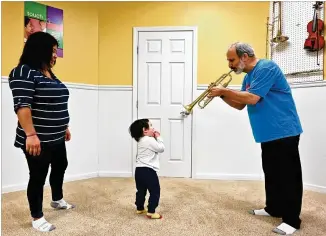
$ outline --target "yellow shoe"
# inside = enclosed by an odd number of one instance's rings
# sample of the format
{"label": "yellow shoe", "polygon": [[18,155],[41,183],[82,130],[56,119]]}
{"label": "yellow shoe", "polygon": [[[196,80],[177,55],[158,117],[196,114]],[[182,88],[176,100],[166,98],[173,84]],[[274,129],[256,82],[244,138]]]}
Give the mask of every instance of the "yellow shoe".
{"label": "yellow shoe", "polygon": [[147,210],[145,209],[143,210],[137,210],[136,213],[139,214],[147,213]]}
{"label": "yellow shoe", "polygon": [[150,219],[161,219],[162,217],[163,216],[157,213],[147,213],[147,217]]}

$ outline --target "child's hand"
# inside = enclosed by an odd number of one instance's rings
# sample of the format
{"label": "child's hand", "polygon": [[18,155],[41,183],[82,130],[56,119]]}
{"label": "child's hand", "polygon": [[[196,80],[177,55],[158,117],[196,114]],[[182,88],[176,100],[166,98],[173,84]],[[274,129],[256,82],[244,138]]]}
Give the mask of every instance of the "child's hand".
{"label": "child's hand", "polygon": [[156,138],[160,136],[160,133],[157,131],[154,132],[154,137]]}
{"label": "child's hand", "polygon": [[155,131],[152,129],[148,129],[150,130],[145,130],[144,133],[145,136],[154,137],[154,135]]}

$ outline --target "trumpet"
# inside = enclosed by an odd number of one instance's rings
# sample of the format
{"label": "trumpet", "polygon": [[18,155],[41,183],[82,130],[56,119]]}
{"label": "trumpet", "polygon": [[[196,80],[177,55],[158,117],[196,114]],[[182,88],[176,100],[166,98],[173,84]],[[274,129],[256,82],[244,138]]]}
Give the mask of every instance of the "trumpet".
{"label": "trumpet", "polygon": [[[195,100],[191,103],[183,106],[185,110],[183,110],[180,114],[184,116],[187,115],[191,114],[192,111],[195,105],[198,103],[198,106],[202,109],[206,107],[213,99],[213,97],[211,98],[205,98],[207,97],[209,93],[211,88],[218,86],[219,87],[227,87],[231,81],[232,79],[231,73],[233,72],[233,69],[229,71],[229,72],[222,75],[214,82],[210,84],[206,90]],[[222,82],[228,77],[229,77],[227,81],[222,84]]]}

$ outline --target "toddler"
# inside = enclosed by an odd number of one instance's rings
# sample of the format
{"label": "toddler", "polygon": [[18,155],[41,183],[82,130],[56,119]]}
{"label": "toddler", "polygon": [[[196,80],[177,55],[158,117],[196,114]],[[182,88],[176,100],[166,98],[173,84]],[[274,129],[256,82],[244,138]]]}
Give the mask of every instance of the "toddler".
{"label": "toddler", "polygon": [[[154,130],[151,123],[148,119],[138,119],[131,124],[129,128],[130,135],[137,141],[137,154],[136,159],[135,180],[137,192],[136,193],[136,199],[135,204],[137,208],[137,214],[147,213],[147,217],[151,219],[160,219],[163,217],[159,214],[154,212],[159,203],[160,195],[160,186],[159,179],[157,173],[160,167],[159,158],[158,153],[164,152],[165,147],[162,139],[159,132]],[[150,195],[148,202],[148,207],[147,211],[144,209],[145,197],[148,189]]]}

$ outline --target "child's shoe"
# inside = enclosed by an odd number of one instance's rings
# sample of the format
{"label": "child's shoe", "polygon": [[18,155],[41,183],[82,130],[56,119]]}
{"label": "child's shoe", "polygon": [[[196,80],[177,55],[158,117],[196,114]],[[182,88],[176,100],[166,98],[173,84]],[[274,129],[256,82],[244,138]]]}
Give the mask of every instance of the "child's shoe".
{"label": "child's shoe", "polygon": [[147,213],[147,218],[152,219],[161,219],[162,217],[163,216],[157,213]]}
{"label": "child's shoe", "polygon": [[144,210],[137,210],[136,213],[139,214],[147,213],[147,209],[142,209]]}

